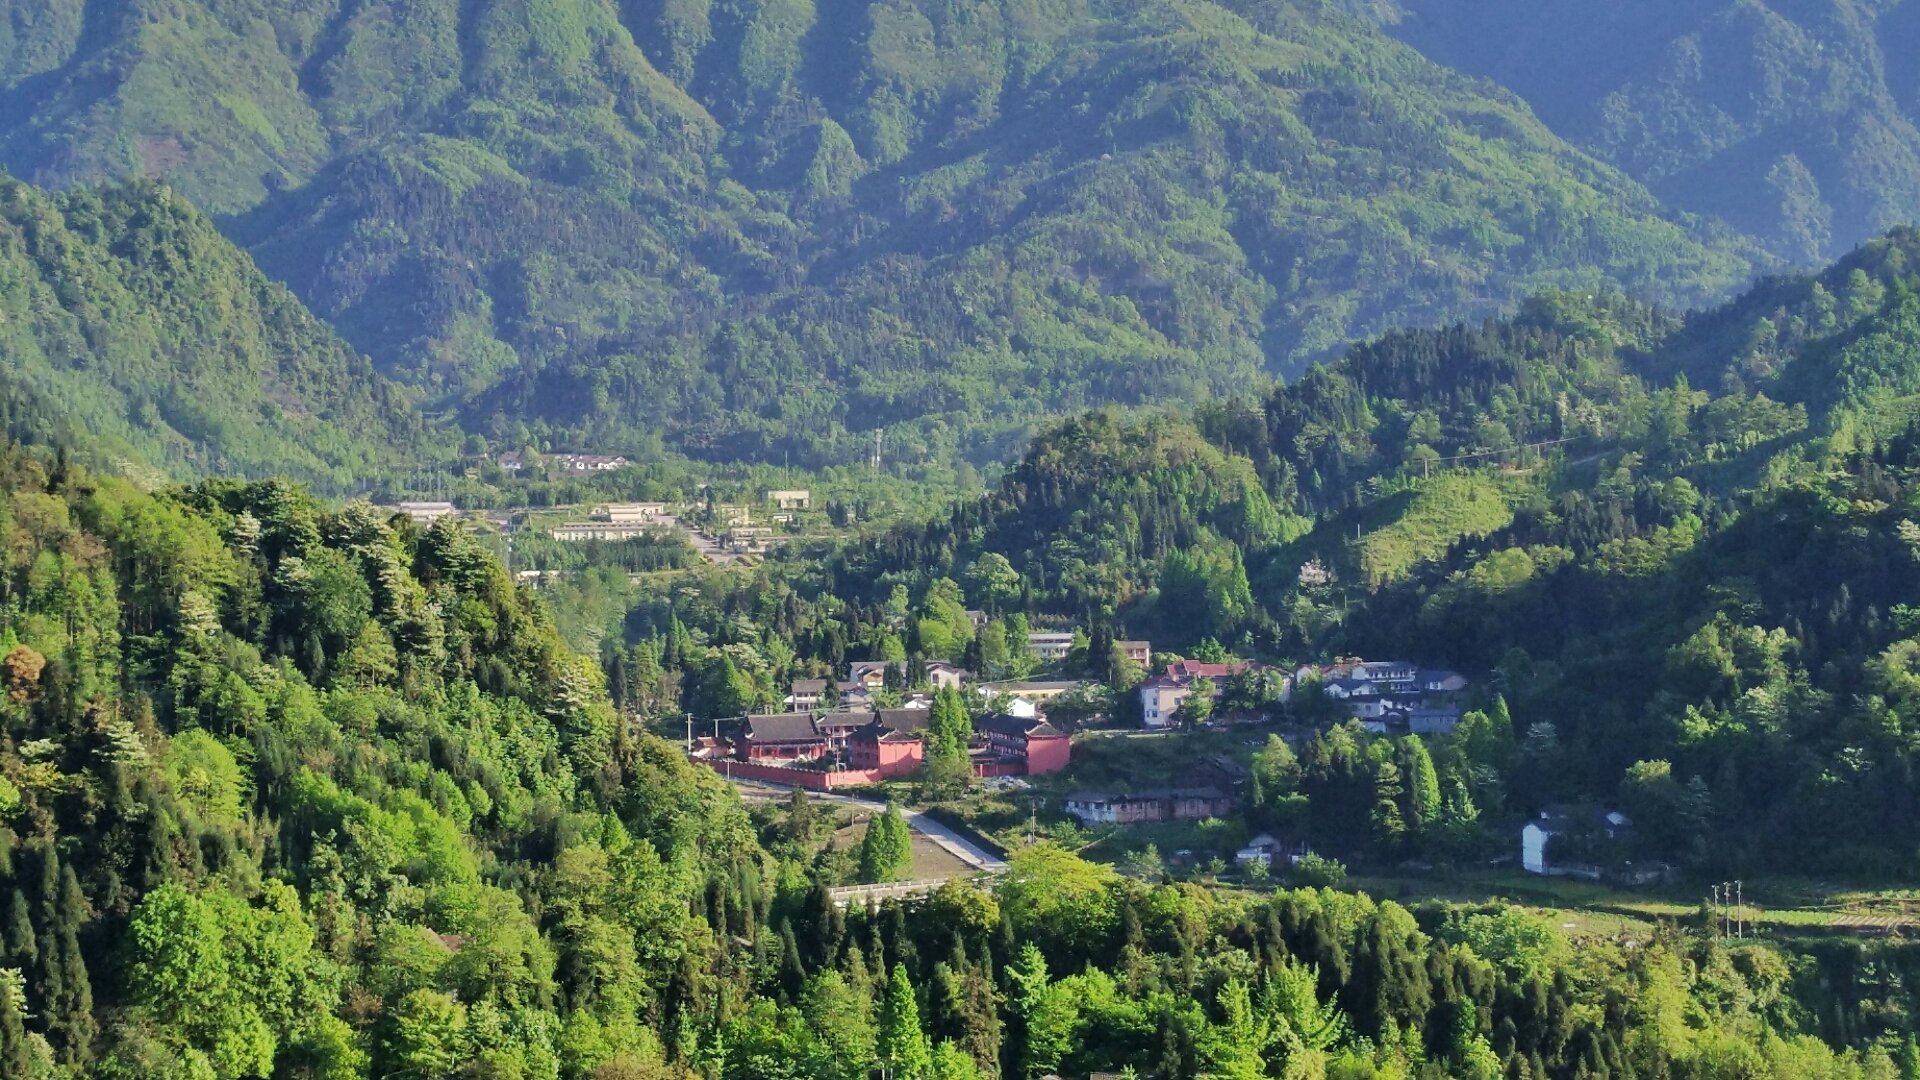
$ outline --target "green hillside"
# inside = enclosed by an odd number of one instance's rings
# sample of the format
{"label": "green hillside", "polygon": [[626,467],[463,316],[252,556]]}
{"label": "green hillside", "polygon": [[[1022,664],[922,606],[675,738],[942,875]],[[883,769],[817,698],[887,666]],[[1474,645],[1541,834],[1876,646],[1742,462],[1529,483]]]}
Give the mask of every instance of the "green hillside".
{"label": "green hillside", "polygon": [[[1692,865],[1902,875],[1920,838],[1899,809],[1915,796],[1909,757],[1920,721],[1910,686],[1920,589],[1920,232],[1905,229],[1816,275],[1769,280],[1728,304],[1683,319],[1628,300],[1560,295],[1537,299],[1512,319],[1384,336],[1265,398],[1150,419],[1089,415],[1044,435],[994,494],[847,552],[823,579],[872,602],[919,595],[945,577],[968,585],[970,605],[1016,595],[1023,619],[1072,619],[1096,642],[1150,637],[1156,648],[1287,660],[1400,656],[1473,673],[1505,694],[1523,751],[1475,762],[1474,800],[1521,811],[1574,794],[1606,801],[1657,766],[1692,789],[1690,816],[1642,854]],[[1102,644],[1091,644],[1084,663],[1116,681]]]}
{"label": "green hillside", "polygon": [[1674,207],[1725,220],[1795,264],[1812,264],[1842,253],[1875,233],[1920,219],[1920,72],[1911,47],[1920,31],[1920,7],[1910,2],[1730,2],[1726,0],[1633,0],[1606,4],[1542,3],[1531,0],[1348,0],[1439,63],[1491,78],[1519,93],[1556,133],[1626,171]]}
{"label": "green hillside", "polygon": [[287,3],[195,0],[128,6],[41,0],[16,6],[0,54],[0,163],[53,186],[105,176],[158,174],[222,217],[225,229],[384,371],[417,385],[499,446],[537,442],[636,451],[664,442],[705,456],[835,464],[863,460],[877,429],[892,460],[1009,458],[1040,415],[1104,403],[1149,403],[1242,390],[1263,373],[1291,374],[1357,336],[1485,312],[1542,289],[1617,286],[1677,303],[1715,297],[1749,274],[1755,253],[1740,240],[1667,216],[1646,190],[1556,140],[1516,101],[1430,64],[1364,24],[1302,0],[989,4],[892,1],[829,8],[780,0]]}
{"label": "green hillside", "polygon": [[147,183],[50,195],[0,176],[0,388],[11,433],[181,475],[206,473],[289,474],[342,489],[411,460],[445,455],[453,441],[421,417],[408,394],[395,389],[279,285],[272,282],[179,195]]}

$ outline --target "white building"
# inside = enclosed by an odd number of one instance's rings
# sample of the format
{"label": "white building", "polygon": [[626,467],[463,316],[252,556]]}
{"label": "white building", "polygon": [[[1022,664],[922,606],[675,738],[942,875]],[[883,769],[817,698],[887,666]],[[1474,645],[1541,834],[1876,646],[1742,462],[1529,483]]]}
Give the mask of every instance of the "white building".
{"label": "white building", "polygon": [[1028,635],[1028,648],[1044,661],[1057,662],[1065,659],[1071,651],[1074,641],[1074,634],[1070,631],[1031,631]]}
{"label": "white building", "polygon": [[[1576,816],[1563,811],[1549,809],[1542,812],[1522,828],[1522,866],[1528,872],[1541,875],[1598,878],[1601,871],[1592,864],[1572,861],[1548,852],[1554,838],[1585,831],[1582,827],[1585,815]],[[1615,810],[1590,811],[1590,820],[1584,821],[1596,838],[1619,839],[1632,825],[1626,816]]]}
{"label": "white building", "polygon": [[456,513],[456,507],[450,502],[399,502],[395,508],[397,512],[407,515],[415,524],[428,525]]}
{"label": "white building", "polygon": [[609,504],[596,509],[596,515],[613,524],[642,524],[654,522],[665,514],[666,507],[664,503],[655,502],[621,503]]}

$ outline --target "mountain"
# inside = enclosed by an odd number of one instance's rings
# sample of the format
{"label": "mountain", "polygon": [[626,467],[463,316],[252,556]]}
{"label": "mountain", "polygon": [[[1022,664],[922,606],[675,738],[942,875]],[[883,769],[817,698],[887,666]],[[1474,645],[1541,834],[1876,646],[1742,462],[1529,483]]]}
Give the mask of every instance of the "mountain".
{"label": "mountain", "polygon": [[[912,597],[944,577],[1018,598],[1034,618],[1073,619],[1095,640],[1150,637],[1158,648],[1295,660],[1395,656],[1471,672],[1504,693],[1515,728],[1472,792],[1479,805],[1525,808],[1574,797],[1607,801],[1656,769],[1693,788],[1689,821],[1642,854],[1702,868],[1777,866],[1897,875],[1910,872],[1915,830],[1880,828],[1917,797],[1911,751],[1920,721],[1911,673],[1920,620],[1920,230],[1898,230],[1817,274],[1768,280],[1727,304],[1685,317],[1616,296],[1542,296],[1508,319],[1384,335],[1262,400],[1152,418],[1091,414],[1041,437],[995,493],[851,550],[821,575],[832,589],[881,602],[896,585]],[[1093,649],[1088,666],[1109,676],[1108,657]]]}
{"label": "mountain", "polygon": [[1353,337],[1486,312],[1545,288],[1617,285],[1671,302],[1703,301],[1735,286],[1762,257],[1737,235],[1669,215],[1645,189],[1556,139],[1516,99],[1439,68],[1364,23],[1309,0],[891,1],[821,7],[791,0],[533,0],[316,2],[12,0],[0,59],[0,164],[50,186],[128,174],[158,176],[220,216],[224,229],[356,347],[493,442],[644,451],[663,443],[707,456],[826,464],[865,459],[878,432],[890,460],[1006,458],[1046,412],[1214,395],[1328,356]]}
{"label": "mountain", "polygon": [[212,222],[167,188],[144,182],[51,195],[0,175],[0,393],[10,434],[133,462],[179,476],[214,472],[293,475],[337,488],[450,452],[452,441],[421,418],[413,395],[392,385],[219,233]]}
{"label": "mountain", "polygon": [[1795,264],[1812,265],[1844,252],[1872,235],[1920,219],[1920,76],[1910,45],[1920,34],[1920,5],[1898,0],[1634,0],[1603,4],[1517,0],[1365,0],[1353,4],[1439,64],[1492,79],[1519,94],[1556,133],[1630,174],[1675,208],[1718,218],[1763,242],[1773,253]]}

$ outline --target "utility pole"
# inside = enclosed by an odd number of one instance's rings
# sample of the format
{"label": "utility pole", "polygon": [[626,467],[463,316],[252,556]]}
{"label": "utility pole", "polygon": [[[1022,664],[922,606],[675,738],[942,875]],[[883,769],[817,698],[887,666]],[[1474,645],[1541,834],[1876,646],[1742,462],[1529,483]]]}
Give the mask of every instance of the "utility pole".
{"label": "utility pole", "polygon": [[1737,879],[1735,883],[1736,897],[1736,936],[1744,939],[1744,915],[1743,882]]}

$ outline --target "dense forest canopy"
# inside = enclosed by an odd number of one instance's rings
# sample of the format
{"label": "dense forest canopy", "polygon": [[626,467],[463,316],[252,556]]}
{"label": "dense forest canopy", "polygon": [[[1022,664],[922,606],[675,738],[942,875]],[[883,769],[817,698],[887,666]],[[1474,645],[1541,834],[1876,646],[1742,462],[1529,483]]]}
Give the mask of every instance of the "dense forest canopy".
{"label": "dense forest canopy", "polygon": [[919,903],[839,908],[826,887],[839,853],[816,842],[831,822],[803,793],[750,814],[718,779],[615,715],[595,666],[558,642],[542,608],[455,525],[422,530],[359,506],[325,506],[288,484],[215,481],[152,495],[32,451],[0,454],[5,699],[0,719],[0,1069],[19,1078],[418,1078],[851,1080],[872,1075],[944,1080],[1121,1071],[1153,1077],[1903,1077],[1916,1067],[1908,946],[1802,954],[1670,929],[1638,948],[1573,946],[1556,928],[1516,910],[1424,910],[1313,887],[1262,895],[1136,881],[1045,841],[1020,851],[993,891],[954,881]]}
{"label": "dense forest canopy", "polygon": [[417,412],[416,397],[393,386],[219,233],[212,223],[171,190],[144,183],[51,195],[0,175],[0,406],[12,436],[79,447],[101,460],[127,461],[176,477],[210,474],[295,476],[336,490],[425,461],[445,461],[454,442]]}
{"label": "dense forest canopy", "polygon": [[[1660,854],[1681,860],[1906,873],[1914,847],[1907,677],[1920,575],[1914,518],[1920,351],[1920,234],[1903,230],[1817,275],[1767,282],[1722,308],[1682,317],[1626,300],[1566,295],[1539,298],[1511,320],[1383,336],[1259,402],[1206,406],[1190,417],[1084,416],[1042,437],[992,494],[959,504],[945,520],[897,528],[800,580],[827,592],[878,604],[946,580],[964,583],[969,604],[1073,623],[1103,641],[1143,636],[1176,653],[1209,647],[1274,661],[1403,655],[1476,673],[1501,692],[1512,717],[1472,794],[1522,810],[1574,793],[1609,800],[1634,770],[1662,766],[1699,798]],[[1094,671],[1112,671],[1101,644],[1087,654]]]}
{"label": "dense forest canopy", "polygon": [[1710,299],[1743,281],[1765,257],[1732,233],[1667,214],[1642,187],[1553,137],[1516,100],[1439,68],[1360,22],[1311,0],[1047,0],[1009,5],[900,0],[828,7],[774,0],[679,3],[564,0],[86,3],[82,0],[12,0],[0,9],[0,164],[44,187],[154,175],[221,218],[223,229],[359,350],[497,446],[644,452],[663,444],[703,456],[826,465],[863,461],[879,431],[889,461],[1010,459],[1041,416],[1105,403],[1148,404],[1228,393],[1392,326],[1477,315],[1545,288],[1617,285],[1674,303]]}

